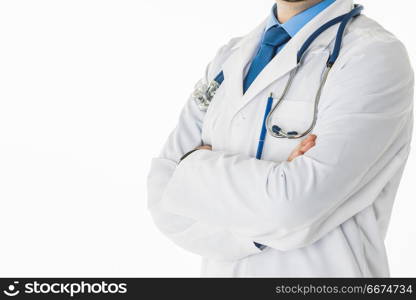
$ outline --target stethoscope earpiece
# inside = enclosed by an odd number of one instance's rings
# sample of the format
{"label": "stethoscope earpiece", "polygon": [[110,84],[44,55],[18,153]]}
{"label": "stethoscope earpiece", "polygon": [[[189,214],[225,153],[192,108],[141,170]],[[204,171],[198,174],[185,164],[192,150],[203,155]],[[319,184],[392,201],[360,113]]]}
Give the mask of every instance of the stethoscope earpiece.
{"label": "stethoscope earpiece", "polygon": [[272,126],[272,131],[275,135],[277,137],[283,138],[287,138],[291,139],[295,138],[300,134],[296,131],[284,132],[279,126],[275,125]]}
{"label": "stethoscope earpiece", "polygon": [[273,126],[272,127],[272,131],[276,134],[280,134],[281,130],[281,128],[279,126],[275,125]]}

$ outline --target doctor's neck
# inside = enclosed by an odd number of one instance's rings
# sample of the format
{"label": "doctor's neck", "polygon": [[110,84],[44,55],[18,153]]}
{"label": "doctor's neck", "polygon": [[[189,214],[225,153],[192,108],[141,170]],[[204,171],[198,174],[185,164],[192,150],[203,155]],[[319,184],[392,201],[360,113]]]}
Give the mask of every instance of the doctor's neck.
{"label": "doctor's neck", "polygon": [[324,0],[276,0],[278,9],[278,19],[280,23],[284,23],[286,22],[294,16]]}

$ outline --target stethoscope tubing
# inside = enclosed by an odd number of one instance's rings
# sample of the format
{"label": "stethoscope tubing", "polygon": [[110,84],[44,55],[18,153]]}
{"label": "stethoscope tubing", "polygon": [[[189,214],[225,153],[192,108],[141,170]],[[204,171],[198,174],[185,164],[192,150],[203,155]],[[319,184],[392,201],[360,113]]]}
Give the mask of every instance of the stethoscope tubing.
{"label": "stethoscope tubing", "polygon": [[[329,21],[316,30],[306,41],[299,50],[298,55],[298,62],[296,67],[290,72],[288,81],[279,99],[272,109],[265,117],[266,122],[263,124],[266,128],[268,134],[275,138],[298,139],[305,137],[312,132],[316,125],[318,114],[318,108],[323,89],[326,83],[331,69],[339,56],[346,27],[349,22],[355,17],[361,14],[364,6],[356,5],[352,11]],[[323,73],[320,85],[316,94],[314,104],[314,112],[313,119],[310,126],[307,130],[300,134],[294,131],[290,132],[287,132],[276,124],[272,124],[272,117],[285,99],[286,96],[291,87],[298,70],[302,64],[303,58],[309,47],[316,38],[326,30],[340,22],[340,25],[338,29],[334,48],[327,62],[326,67]]]}
{"label": "stethoscope tubing", "polygon": [[285,131],[281,130],[278,134],[273,130],[272,117],[274,113],[280,106],[284,100],[289,89],[292,84],[298,69],[298,65],[291,73],[283,93],[271,111],[267,114],[266,121],[266,128],[269,135],[276,138],[299,139],[304,137],[311,133],[315,127],[317,122],[318,110],[320,100],[322,92],[327,80],[329,73],[332,67],[328,65],[323,73],[321,82],[315,97],[314,106],[314,116],[311,124],[309,128],[304,132],[302,134],[292,135],[287,134]]}

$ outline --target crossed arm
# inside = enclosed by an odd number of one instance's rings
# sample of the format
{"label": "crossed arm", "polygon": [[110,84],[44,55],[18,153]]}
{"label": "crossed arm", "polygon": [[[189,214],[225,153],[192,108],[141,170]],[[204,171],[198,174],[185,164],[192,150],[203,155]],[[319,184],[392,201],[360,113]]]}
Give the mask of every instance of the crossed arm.
{"label": "crossed arm", "polygon": [[[201,116],[199,111],[195,109],[195,104],[190,102],[184,109],[178,126],[171,135],[162,152],[159,158],[153,160],[151,171],[148,178],[149,208],[156,224],[160,231],[164,234],[176,244],[185,249],[201,256],[221,260],[237,260],[253,254],[259,253],[261,250],[256,247],[253,240],[250,238],[232,231],[223,226],[216,225],[215,222],[203,222],[197,219],[173,213],[162,204],[166,191],[166,189],[176,170],[179,162],[179,158],[196,144],[201,143],[200,123],[197,119]],[[300,143],[287,160],[292,161],[296,158],[302,155],[315,146],[316,136],[312,135]],[[193,147],[199,150],[211,151],[213,149],[208,145]],[[186,185],[188,183],[184,182],[182,184]]]}
{"label": "crossed arm", "polygon": [[[317,137],[316,135],[310,134],[305,140],[301,141],[297,147],[293,150],[288,159],[288,162],[292,162],[294,159],[303,155],[312,148],[316,145],[316,141]],[[212,151],[212,147],[209,145],[203,145],[196,148],[198,150],[205,150]]]}

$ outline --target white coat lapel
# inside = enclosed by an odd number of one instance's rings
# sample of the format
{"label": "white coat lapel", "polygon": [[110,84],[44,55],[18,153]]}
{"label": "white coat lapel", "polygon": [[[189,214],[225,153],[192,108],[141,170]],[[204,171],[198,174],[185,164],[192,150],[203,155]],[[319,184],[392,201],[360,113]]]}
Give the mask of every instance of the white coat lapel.
{"label": "white coat lapel", "polygon": [[254,56],[266,25],[266,21],[264,21],[254,30],[234,46],[234,52],[225,62],[222,67],[224,73],[225,83],[227,90],[227,101],[233,102],[236,105],[242,101],[243,93],[243,78],[246,65],[252,58]]}
{"label": "white coat lapel", "polygon": [[[227,73],[235,72],[239,74],[229,74],[230,77],[233,77],[232,83],[235,87],[231,87],[240,93],[229,94],[241,100],[237,104],[235,114],[251,101],[257,95],[265,89],[272,83],[280,78],[296,67],[297,63],[297,55],[298,51],[309,36],[322,25],[328,21],[336,17],[349,12],[353,5],[352,0],[338,0],[310,22],[290,40],[287,44],[279,53],[262,71],[243,96],[242,91],[243,73],[244,67],[253,56],[248,55],[253,49],[257,49],[258,44],[249,46],[246,45],[240,46],[246,50],[241,51],[242,55],[237,59],[229,61],[229,65],[236,63],[232,71],[230,67]],[[315,41],[315,45],[318,43],[327,47],[335,37],[338,26],[334,26],[325,32]],[[228,81],[230,78],[225,77]],[[258,43],[259,41],[253,40]]]}

